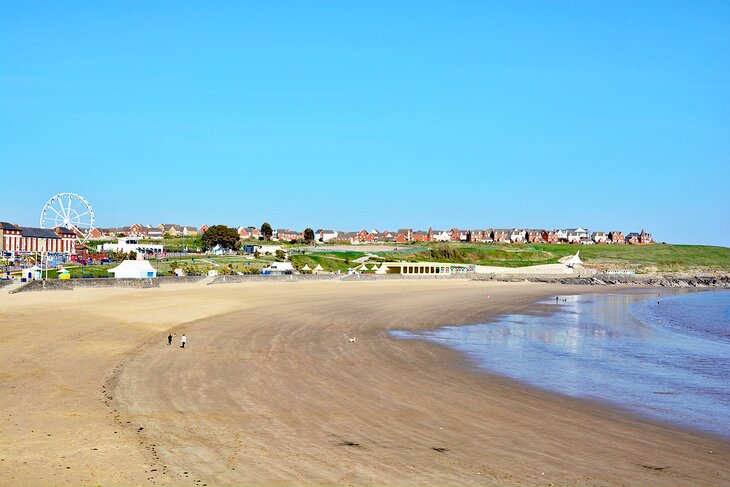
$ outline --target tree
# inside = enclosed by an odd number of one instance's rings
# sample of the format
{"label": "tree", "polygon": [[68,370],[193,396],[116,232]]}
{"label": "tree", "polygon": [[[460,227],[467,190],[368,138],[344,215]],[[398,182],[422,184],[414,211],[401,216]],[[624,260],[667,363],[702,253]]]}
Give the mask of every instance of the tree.
{"label": "tree", "polygon": [[261,227],[260,230],[262,235],[266,240],[270,240],[272,235],[273,235],[273,231],[271,226],[268,222],[264,222]]}
{"label": "tree", "polygon": [[304,240],[309,241],[309,242],[313,241],[315,237],[313,229],[309,228],[306,228],[303,233]]}
{"label": "tree", "polygon": [[279,261],[285,261],[286,259],[286,252],[280,249],[277,249],[275,253],[276,259]]}
{"label": "tree", "polygon": [[241,244],[239,235],[236,230],[225,225],[213,225],[207,229],[201,238],[204,249],[209,250],[217,246],[229,250],[235,250],[239,248]]}

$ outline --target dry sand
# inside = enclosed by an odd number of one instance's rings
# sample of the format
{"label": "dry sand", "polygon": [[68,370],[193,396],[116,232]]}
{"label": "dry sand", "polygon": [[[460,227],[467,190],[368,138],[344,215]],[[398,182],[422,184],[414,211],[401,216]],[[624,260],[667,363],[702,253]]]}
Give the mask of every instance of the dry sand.
{"label": "dry sand", "polygon": [[[525,310],[539,297],[581,291],[575,287],[457,281],[406,281],[398,282],[333,282],[167,285],[157,289],[96,289],[11,295],[0,292],[0,485],[550,485],[730,485],[730,441],[645,421],[606,407],[551,394],[476,371],[461,355],[429,343],[389,338],[387,329],[410,329],[478,322],[492,313]],[[189,340],[186,350],[179,349],[179,334],[185,331]],[[173,346],[166,345],[167,329],[177,332]]]}

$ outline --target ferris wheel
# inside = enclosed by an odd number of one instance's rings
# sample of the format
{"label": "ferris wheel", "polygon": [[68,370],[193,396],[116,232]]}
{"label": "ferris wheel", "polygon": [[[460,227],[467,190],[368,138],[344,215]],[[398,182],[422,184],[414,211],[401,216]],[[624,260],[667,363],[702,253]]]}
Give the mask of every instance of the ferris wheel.
{"label": "ferris wheel", "polygon": [[95,223],[94,214],[92,206],[86,199],[79,195],[74,193],[59,193],[50,198],[43,208],[40,215],[40,228],[48,228],[65,227],[75,232],[79,243],[85,243],[88,239]]}

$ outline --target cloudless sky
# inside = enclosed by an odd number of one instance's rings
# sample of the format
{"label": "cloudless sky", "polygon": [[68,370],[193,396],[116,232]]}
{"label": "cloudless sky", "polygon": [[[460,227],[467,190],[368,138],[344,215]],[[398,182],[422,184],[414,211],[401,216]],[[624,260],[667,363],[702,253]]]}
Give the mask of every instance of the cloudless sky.
{"label": "cloudless sky", "polygon": [[42,205],[56,192],[79,192],[94,205],[98,227],[151,223],[257,225],[267,220],[276,228],[394,229],[398,228],[585,227],[595,230],[650,231],[660,241],[730,245],[730,2],[684,1],[389,1],[35,2],[0,2],[0,220],[36,226]]}

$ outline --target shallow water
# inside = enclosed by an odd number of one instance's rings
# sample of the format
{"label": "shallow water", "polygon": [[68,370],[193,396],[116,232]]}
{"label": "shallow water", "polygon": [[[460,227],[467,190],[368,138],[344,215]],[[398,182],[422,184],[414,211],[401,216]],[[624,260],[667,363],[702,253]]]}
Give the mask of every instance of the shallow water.
{"label": "shallow water", "polygon": [[429,332],[393,332],[396,337],[426,339],[463,351],[480,368],[552,391],[577,397],[607,401],[649,417],[730,437],[730,291],[679,293],[662,291],[662,296],[654,292],[639,292],[616,294],[601,293],[566,296],[538,303],[555,309],[553,313],[501,315],[489,323],[466,326],[445,326]]}

